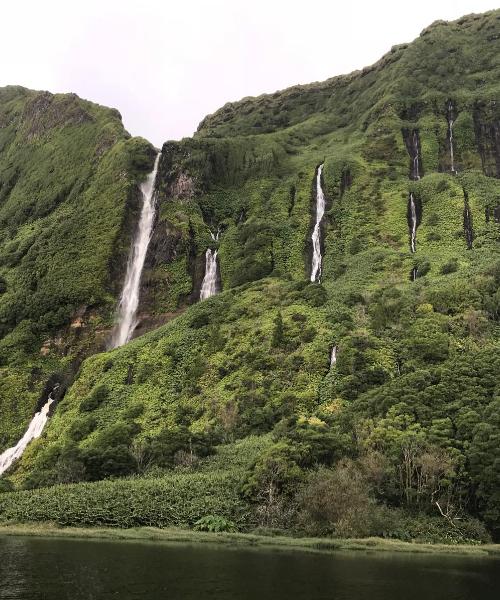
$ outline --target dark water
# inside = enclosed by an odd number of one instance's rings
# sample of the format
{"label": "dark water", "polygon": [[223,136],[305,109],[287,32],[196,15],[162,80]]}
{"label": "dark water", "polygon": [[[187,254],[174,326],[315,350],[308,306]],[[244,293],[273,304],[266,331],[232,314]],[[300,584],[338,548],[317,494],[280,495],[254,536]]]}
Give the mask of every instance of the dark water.
{"label": "dark water", "polygon": [[32,600],[129,599],[195,600],[209,599],[224,600],[365,600],[498,600],[500,596],[500,561],[487,558],[456,558],[445,556],[387,554],[379,553],[370,555],[359,553],[326,555],[258,550],[239,550],[200,545],[170,545],[158,544],[0,537],[0,599]]}

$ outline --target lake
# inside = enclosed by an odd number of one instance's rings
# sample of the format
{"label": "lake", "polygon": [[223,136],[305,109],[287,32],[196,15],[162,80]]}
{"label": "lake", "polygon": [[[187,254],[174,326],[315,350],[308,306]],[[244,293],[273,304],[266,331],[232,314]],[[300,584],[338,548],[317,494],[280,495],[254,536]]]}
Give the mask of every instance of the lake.
{"label": "lake", "polygon": [[500,598],[500,560],[491,558],[375,553],[316,554],[255,549],[238,549],[207,545],[124,542],[18,537],[0,537],[0,598],[11,600],[98,600],[102,599],[193,600],[211,599],[220,600],[485,600]]}

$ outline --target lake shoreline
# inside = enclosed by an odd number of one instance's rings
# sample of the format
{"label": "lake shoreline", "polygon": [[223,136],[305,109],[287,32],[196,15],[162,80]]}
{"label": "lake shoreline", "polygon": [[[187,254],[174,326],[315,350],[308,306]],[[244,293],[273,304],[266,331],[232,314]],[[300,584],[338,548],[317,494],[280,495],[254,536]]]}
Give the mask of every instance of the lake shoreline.
{"label": "lake shoreline", "polygon": [[500,544],[467,545],[463,544],[452,545],[409,542],[379,538],[347,539],[293,537],[279,536],[267,536],[248,533],[213,533],[173,528],[164,529],[149,527],[125,529],[98,527],[64,527],[51,523],[37,523],[33,524],[8,524],[0,525],[0,536],[19,536],[76,539],[93,539],[118,541],[223,545],[232,548],[259,548],[280,551],[290,551],[324,553],[331,553],[348,551],[363,552],[391,552],[421,554],[445,554],[457,556],[493,557],[500,558]]}

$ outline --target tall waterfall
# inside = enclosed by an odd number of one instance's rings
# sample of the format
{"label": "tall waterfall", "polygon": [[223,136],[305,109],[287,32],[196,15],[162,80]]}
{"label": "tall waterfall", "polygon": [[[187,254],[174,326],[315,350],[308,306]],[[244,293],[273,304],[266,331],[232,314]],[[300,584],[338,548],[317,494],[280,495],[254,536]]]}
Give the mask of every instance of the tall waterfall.
{"label": "tall waterfall", "polygon": [[320,281],[321,279],[322,258],[321,251],[321,229],[320,229],[325,210],[325,198],[321,183],[323,164],[318,167],[316,179],[316,219],[314,229],[311,238],[312,239],[313,251],[310,282]]}
{"label": "tall waterfall", "polygon": [[52,394],[60,386],[56,385],[49,395],[47,401],[40,411],[35,414],[22,438],[18,441],[16,445],[4,451],[0,456],[0,475],[10,468],[13,463],[22,456],[24,451],[30,442],[40,436],[44,428],[49,417],[49,412],[51,404],[55,401]]}
{"label": "tall waterfall", "polygon": [[414,253],[416,252],[416,241],[417,219],[417,215],[415,201],[413,193],[410,193],[409,200],[409,208],[408,213],[410,233],[410,240],[411,252]]}
{"label": "tall waterfall", "polygon": [[455,173],[456,171],[454,163],[454,158],[453,135],[453,127],[454,123],[453,116],[453,104],[450,99],[448,106],[448,121],[450,152],[450,167],[451,173]]}
{"label": "tall waterfall", "polygon": [[420,170],[419,163],[420,159],[419,152],[419,139],[418,134],[416,130],[414,130],[412,135],[413,157],[413,177],[416,181],[420,179]]}
{"label": "tall waterfall", "polygon": [[218,251],[209,249],[206,250],[205,259],[205,273],[200,293],[200,300],[203,300],[217,294],[217,257]]}
{"label": "tall waterfall", "polygon": [[131,253],[129,257],[124,285],[121,296],[119,308],[119,317],[117,326],[111,342],[111,348],[119,347],[129,341],[137,324],[136,315],[139,302],[140,281],[151,236],[155,213],[154,193],[156,176],[161,152],[156,157],[153,170],[140,187],[143,198],[143,204],[138,228]]}

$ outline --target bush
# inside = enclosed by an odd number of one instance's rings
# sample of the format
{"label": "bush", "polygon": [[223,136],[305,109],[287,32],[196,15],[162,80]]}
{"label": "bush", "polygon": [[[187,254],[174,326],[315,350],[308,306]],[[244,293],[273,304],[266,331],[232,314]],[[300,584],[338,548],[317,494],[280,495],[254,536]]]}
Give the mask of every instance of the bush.
{"label": "bush", "polygon": [[458,263],[457,259],[452,259],[446,263],[441,267],[440,272],[442,274],[448,274],[456,272],[458,269]]}
{"label": "bush", "polygon": [[162,527],[189,527],[208,514],[214,514],[236,524],[238,528],[244,527],[248,519],[248,506],[238,495],[239,472],[217,472],[210,473],[173,473],[157,478],[137,478],[108,480],[90,483],[69,484],[15,492],[0,494],[0,522],[13,522],[51,521],[63,526],[110,526],[126,528],[143,526]]}
{"label": "bush", "polygon": [[90,395],[83,399],[80,405],[80,412],[90,412],[94,410],[100,406],[108,397],[109,391],[106,385],[99,385],[93,389]]}
{"label": "bush", "polygon": [[72,422],[68,430],[69,436],[72,440],[77,442],[82,440],[95,430],[97,422],[94,416],[90,415],[86,415],[84,416],[75,418]]}
{"label": "bush", "polygon": [[198,531],[213,532],[233,532],[237,531],[235,524],[231,521],[223,517],[214,515],[208,515],[203,517],[194,523],[194,529]]}
{"label": "bush", "polygon": [[0,493],[8,492],[13,491],[14,487],[12,483],[9,479],[4,478],[0,478]]}
{"label": "bush", "polygon": [[491,538],[483,524],[476,519],[468,518],[452,523],[440,516],[431,516],[422,514],[402,516],[385,532],[385,537],[397,539],[404,541],[414,541],[424,543],[467,544],[478,544],[491,542]]}
{"label": "bush", "polygon": [[361,471],[353,461],[348,459],[343,459],[332,469],[322,468],[312,474],[299,496],[299,503],[301,510],[301,520],[305,528],[315,534],[332,534],[342,537],[357,537],[375,534],[381,528],[383,519],[383,509],[377,506],[370,494],[369,485]]}
{"label": "bush", "polygon": [[312,284],[305,288],[303,295],[304,300],[309,304],[314,307],[318,307],[323,306],[326,302],[328,298],[327,292],[325,288],[320,284]]}

